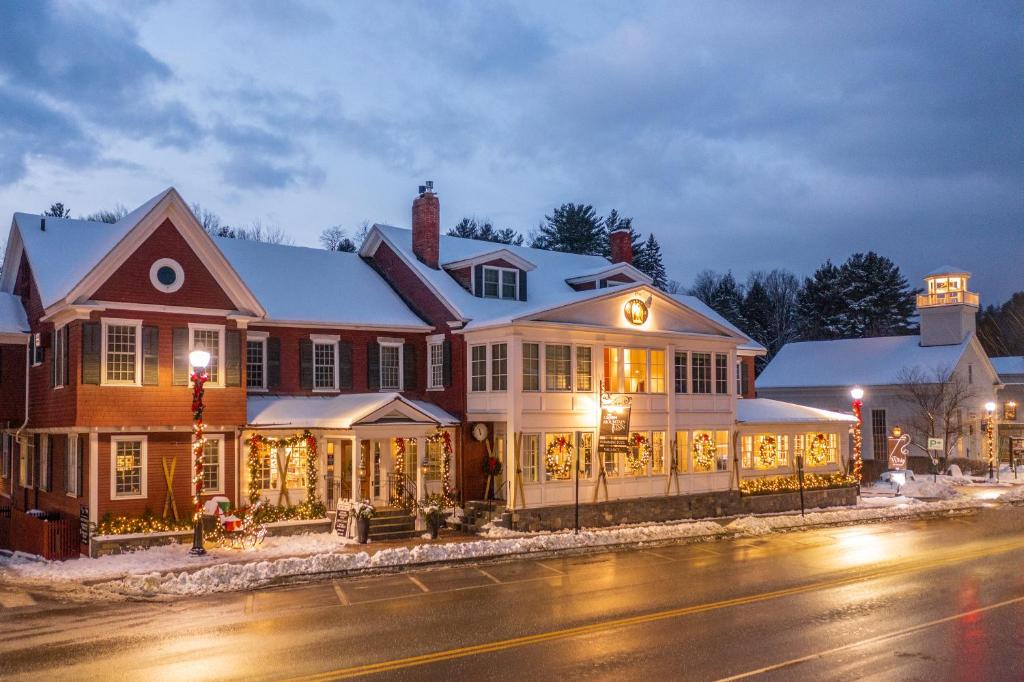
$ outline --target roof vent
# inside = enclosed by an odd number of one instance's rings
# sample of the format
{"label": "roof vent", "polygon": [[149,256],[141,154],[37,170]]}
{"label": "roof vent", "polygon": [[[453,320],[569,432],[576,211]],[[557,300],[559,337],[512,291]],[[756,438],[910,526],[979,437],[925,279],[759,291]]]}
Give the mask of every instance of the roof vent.
{"label": "roof vent", "polygon": [[41,227],[41,231],[45,232],[46,228],[46,218],[42,216],[40,226]]}

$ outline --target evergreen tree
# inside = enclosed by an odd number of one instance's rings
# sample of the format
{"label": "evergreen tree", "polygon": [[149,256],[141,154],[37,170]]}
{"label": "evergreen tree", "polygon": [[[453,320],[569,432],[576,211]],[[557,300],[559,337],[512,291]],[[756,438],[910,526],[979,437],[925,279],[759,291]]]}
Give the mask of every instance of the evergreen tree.
{"label": "evergreen tree", "polygon": [[841,338],[845,327],[844,318],[843,286],[840,268],[834,265],[829,259],[815,271],[812,277],[806,278],[797,298],[797,322],[799,337],[803,340],[825,340]]}
{"label": "evergreen tree", "polygon": [[654,286],[662,290],[668,285],[667,273],[663,263],[660,245],[652,232],[642,247],[639,260],[634,255],[634,265],[640,270],[652,278]]}
{"label": "evergreen tree", "polygon": [[464,217],[460,222],[448,230],[447,235],[452,236],[513,245],[522,245],[524,240],[523,236],[511,228],[496,229],[489,220],[478,221],[476,218]]}
{"label": "evergreen tree", "polygon": [[731,323],[741,328],[744,326],[742,311],[743,292],[730,271],[723,275],[710,270],[703,270],[697,276],[688,294],[696,297],[720,314]]}
{"label": "evergreen tree", "polygon": [[770,332],[772,326],[771,315],[771,304],[766,287],[763,282],[763,273],[755,273],[750,276],[741,305],[742,325],[739,325],[750,337],[768,349]]}
{"label": "evergreen tree", "polygon": [[916,309],[915,290],[911,289],[895,264],[889,259],[872,251],[865,254],[855,252],[841,268],[842,297],[847,307],[843,327],[843,337],[856,338],[907,334],[913,331],[910,319]]}
{"label": "evergreen tree", "polygon": [[991,305],[977,314],[977,336],[988,356],[1011,356],[1024,355],[1024,290],[1013,294],[1010,299],[1000,306]]}
{"label": "evergreen tree", "polygon": [[500,243],[518,246],[522,245],[524,241],[524,237],[513,229],[511,228],[504,228],[495,232],[495,237],[494,241]]}
{"label": "evergreen tree", "polygon": [[448,230],[447,235],[463,238],[476,239],[479,232],[479,228],[475,219],[467,217],[465,217],[453,227]]}
{"label": "evergreen tree", "polygon": [[554,210],[552,214],[545,216],[546,223],[540,225],[539,232],[534,238],[532,247],[562,252],[591,255],[602,255],[607,239],[604,220],[597,214],[591,205],[565,203]]}
{"label": "evergreen tree", "polygon": [[56,202],[51,204],[50,208],[42,214],[47,217],[66,218],[70,218],[70,210],[65,207],[62,202]]}

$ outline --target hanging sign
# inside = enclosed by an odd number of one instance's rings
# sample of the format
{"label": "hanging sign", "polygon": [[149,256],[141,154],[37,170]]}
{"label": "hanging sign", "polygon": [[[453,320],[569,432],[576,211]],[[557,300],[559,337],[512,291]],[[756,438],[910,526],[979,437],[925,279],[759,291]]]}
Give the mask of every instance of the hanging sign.
{"label": "hanging sign", "polygon": [[334,530],[339,537],[349,537],[349,523],[353,506],[351,500],[339,500],[337,507],[334,525]]}
{"label": "hanging sign", "polygon": [[609,404],[602,405],[598,447],[602,459],[613,459],[604,455],[616,454],[615,459],[626,456],[629,451],[629,440],[631,408],[630,404]]}
{"label": "hanging sign", "polygon": [[901,435],[888,438],[888,457],[890,470],[899,469],[905,469],[909,455],[908,449],[910,442],[910,436],[906,433],[902,433]]}

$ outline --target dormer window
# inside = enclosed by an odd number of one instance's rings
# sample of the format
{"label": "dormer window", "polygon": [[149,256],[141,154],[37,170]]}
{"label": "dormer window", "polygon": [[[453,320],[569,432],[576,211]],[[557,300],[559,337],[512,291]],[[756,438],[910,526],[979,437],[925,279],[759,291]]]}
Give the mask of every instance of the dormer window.
{"label": "dormer window", "polygon": [[489,266],[482,266],[483,286],[483,297],[517,300],[519,296],[518,292],[519,274],[517,269]]}

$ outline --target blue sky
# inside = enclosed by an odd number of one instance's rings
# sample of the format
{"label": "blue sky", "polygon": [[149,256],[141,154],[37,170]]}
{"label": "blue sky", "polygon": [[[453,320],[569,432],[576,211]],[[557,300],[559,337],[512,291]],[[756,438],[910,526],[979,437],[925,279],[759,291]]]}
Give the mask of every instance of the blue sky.
{"label": "blue sky", "polygon": [[915,285],[924,272],[944,263],[968,268],[986,302],[1000,302],[1024,286],[1024,11],[1019,3],[799,3],[443,2],[317,3],[168,1],[155,3],[3,2],[0,13],[0,213],[37,212],[60,199],[77,215],[120,204],[131,208],[171,184],[230,223],[278,223],[300,244],[314,244],[321,228],[337,224],[352,229],[365,220],[407,225],[414,190],[425,178],[436,181],[446,228],[470,214],[527,232],[564,200],[591,203],[603,214],[614,207],[661,240],[670,276],[687,284],[701,268],[730,269],[743,278],[750,270],[785,267],[805,276],[826,258],[842,261],[854,250],[874,249],[895,259]]}

